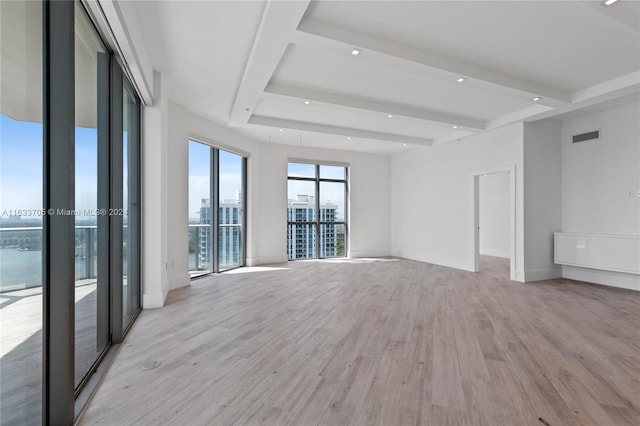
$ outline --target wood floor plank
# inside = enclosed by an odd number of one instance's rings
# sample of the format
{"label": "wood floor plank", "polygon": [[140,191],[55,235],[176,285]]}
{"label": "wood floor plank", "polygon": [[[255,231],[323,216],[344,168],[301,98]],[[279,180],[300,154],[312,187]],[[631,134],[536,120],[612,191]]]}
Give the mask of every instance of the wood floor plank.
{"label": "wood floor plank", "polygon": [[[165,308],[143,312],[124,343],[114,363],[80,422],[84,424],[130,424],[401,425],[586,425],[640,425],[640,293],[561,279],[524,284],[508,280],[508,260],[482,257],[480,273],[472,273],[401,259],[349,259],[293,262],[260,269],[246,268],[194,281],[190,287],[170,292]],[[140,366],[151,359],[163,362],[156,370],[142,370]]]}

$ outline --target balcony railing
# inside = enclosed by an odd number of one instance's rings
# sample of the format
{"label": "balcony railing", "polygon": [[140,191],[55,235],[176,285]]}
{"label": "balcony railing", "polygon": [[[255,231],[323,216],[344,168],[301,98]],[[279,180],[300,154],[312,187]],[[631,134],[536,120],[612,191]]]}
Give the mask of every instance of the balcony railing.
{"label": "balcony railing", "polygon": [[[42,243],[43,227],[11,227],[9,228],[0,228],[0,293],[10,291],[42,286]],[[95,281],[97,274],[98,249],[97,240],[97,226],[93,225],[75,226],[75,276],[77,284]],[[189,224],[189,269],[191,273],[205,273],[210,270],[210,243],[208,237],[201,238],[202,233],[209,229],[210,224]],[[240,229],[241,224],[220,224],[220,236],[226,235],[225,241],[229,241],[230,251],[225,245],[220,255],[220,268],[224,269],[238,265],[240,261],[239,256],[241,233],[223,230],[232,228]],[[124,275],[127,271],[126,246],[122,248],[125,254],[123,268]],[[125,226],[123,232],[127,233],[129,227]],[[125,234],[124,240],[126,244],[127,239]]]}
{"label": "balcony railing", "polygon": [[[4,292],[42,286],[42,227],[15,227],[13,228],[0,228],[0,293]],[[97,274],[97,226],[93,225],[75,226],[75,276],[77,285],[95,281]],[[125,257],[122,271],[126,274],[127,266]],[[122,231],[127,233],[127,225]],[[126,254],[126,246],[122,248]]]}
{"label": "balcony railing", "polygon": [[[189,224],[188,228],[189,248],[189,269],[191,276],[199,275],[211,272],[211,237],[209,233],[210,224]],[[219,244],[221,244],[219,256],[220,269],[227,269],[235,266],[239,266],[241,262],[240,256],[241,238],[241,224],[218,224],[219,234]],[[237,233],[232,230],[237,228]]]}

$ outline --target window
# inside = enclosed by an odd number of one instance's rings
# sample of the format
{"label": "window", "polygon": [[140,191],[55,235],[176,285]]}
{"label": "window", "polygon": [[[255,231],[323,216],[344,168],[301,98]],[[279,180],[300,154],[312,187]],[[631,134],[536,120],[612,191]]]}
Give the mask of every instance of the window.
{"label": "window", "polygon": [[43,289],[42,278],[43,264],[42,253],[43,231],[42,216],[39,211],[43,209],[43,104],[42,87],[43,73],[42,18],[42,2],[18,2],[0,1],[0,47],[2,59],[0,106],[0,318],[1,325],[0,342],[0,424],[41,424],[43,381]]}
{"label": "window", "polygon": [[0,2],[0,34],[2,61],[0,109],[0,317],[2,322],[0,372],[0,424],[71,424],[98,379],[95,373],[112,344],[120,343],[140,309],[140,106],[138,98],[114,57],[105,46],[81,2]]}
{"label": "window", "polygon": [[348,229],[347,218],[348,168],[343,166],[312,164],[291,162],[288,164],[287,251],[289,260],[315,258],[344,257],[347,253]]}
{"label": "window", "polygon": [[189,269],[192,278],[206,274],[243,266],[245,262],[244,250],[246,191],[246,158],[242,156],[195,141],[189,140]]}
{"label": "window", "polygon": [[103,282],[109,272],[97,268],[97,260],[104,255],[105,244],[98,244],[98,227],[102,228],[108,226],[104,221],[98,222],[98,194],[100,161],[107,161],[103,145],[109,145],[109,139],[102,136],[101,131],[109,124],[99,119],[100,113],[98,99],[105,100],[110,97],[105,85],[100,85],[100,79],[109,75],[109,59],[100,39],[80,4],[76,3],[75,12],[74,66],[75,70],[75,147],[75,207],[77,211],[75,217],[75,242],[74,246],[75,286],[75,352],[74,387],[79,388],[98,359],[107,348],[109,341],[109,331],[108,316],[97,314],[109,308],[109,292],[97,290],[100,282],[101,288],[108,288],[108,283]]}

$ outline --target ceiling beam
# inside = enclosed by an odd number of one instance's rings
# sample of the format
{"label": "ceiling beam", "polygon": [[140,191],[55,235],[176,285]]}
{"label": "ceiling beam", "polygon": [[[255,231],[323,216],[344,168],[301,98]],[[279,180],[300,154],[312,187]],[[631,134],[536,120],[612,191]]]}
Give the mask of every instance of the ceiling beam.
{"label": "ceiling beam", "polygon": [[637,71],[632,73],[600,83],[572,93],[572,103],[577,104],[594,101],[601,102],[632,93],[640,90],[640,72]]}
{"label": "ceiling beam", "polygon": [[473,135],[473,133],[464,131],[456,131],[441,137],[436,138],[433,142],[432,146],[437,146],[452,142],[459,141],[463,139]]}
{"label": "ceiling beam", "polygon": [[505,126],[517,122],[528,120],[541,114],[554,111],[553,108],[543,105],[535,105],[519,110],[513,112],[489,121],[487,124],[487,130],[489,130]]}
{"label": "ceiling beam", "polygon": [[309,0],[300,0],[295,2],[269,1],[266,6],[250,53],[230,113],[229,126],[241,126],[247,123],[259,99],[261,94],[277,67],[285,51],[309,4]]}
{"label": "ceiling beam", "polygon": [[613,100],[640,91],[640,72],[635,72],[607,81],[579,90],[571,94],[572,103],[553,108],[547,107],[543,105],[535,105],[489,121],[486,126],[488,130],[507,125],[515,122],[524,121],[535,121],[578,110],[597,104]]}
{"label": "ceiling beam", "polygon": [[476,131],[485,129],[483,121],[476,119],[455,114],[447,113],[435,110],[419,108],[377,100],[344,95],[273,82],[268,84],[264,92],[266,96],[271,97],[304,100],[335,106],[344,107],[365,111],[408,117],[425,121],[437,126],[450,128],[455,125],[462,129]]}
{"label": "ceiling beam", "polygon": [[469,79],[473,79],[476,83],[488,89],[501,92],[512,97],[528,100],[538,96],[543,98],[539,103],[554,107],[570,102],[570,94],[564,91],[522,79],[518,77],[482,67],[460,60],[443,56],[437,53],[413,48],[359,33],[324,22],[311,19],[305,19],[294,34],[293,43],[305,46],[327,49],[335,49],[336,43],[342,45],[345,49],[356,47],[363,49],[366,54],[379,56],[389,59],[408,62],[431,69],[449,73],[454,78],[462,76]]}
{"label": "ceiling beam", "polygon": [[366,130],[327,125],[316,123],[305,122],[278,118],[254,115],[249,119],[248,124],[278,128],[291,129],[349,137],[353,137],[399,143],[426,146],[431,146],[433,141],[431,139],[411,137],[409,136],[370,131]]}

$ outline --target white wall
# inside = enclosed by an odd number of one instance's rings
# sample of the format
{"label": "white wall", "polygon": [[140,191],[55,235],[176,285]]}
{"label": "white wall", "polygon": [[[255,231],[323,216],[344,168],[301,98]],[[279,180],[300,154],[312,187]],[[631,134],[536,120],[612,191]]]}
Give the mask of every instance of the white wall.
{"label": "white wall", "polygon": [[141,223],[142,253],[141,277],[142,291],[142,305],[145,309],[161,307],[164,303],[169,289],[167,258],[168,243],[167,232],[167,175],[166,171],[168,163],[168,117],[167,82],[157,71],[154,75],[154,97],[157,101],[153,107],[146,107],[142,108],[141,151],[142,156],[141,175],[142,219]]}
{"label": "white wall", "polygon": [[509,173],[503,172],[484,175],[479,177],[479,194],[480,254],[505,258],[510,258],[510,178]]}
{"label": "white wall", "polygon": [[[562,230],[567,232],[626,234],[640,235],[640,198],[637,194],[640,189],[640,110],[638,102],[612,109],[578,117],[563,122],[561,130],[562,138]],[[573,135],[597,129],[601,130],[601,139],[574,144],[570,141]]]}
{"label": "white wall", "polygon": [[560,268],[554,264],[553,239],[554,232],[560,231],[561,225],[561,163],[560,122],[551,119],[547,119],[536,122],[524,124],[524,259],[525,281],[533,281],[557,278],[561,276]]}
{"label": "white wall", "polygon": [[288,159],[300,159],[318,161],[335,161],[348,163],[350,176],[349,192],[350,196],[349,215],[349,257],[360,257],[385,256],[390,254],[390,194],[390,158],[385,155],[368,154],[344,151],[338,151],[285,145],[262,143],[260,150],[261,165],[259,170],[262,189],[258,194],[257,206],[261,210],[253,212],[259,215],[257,226],[257,250],[255,263],[266,263],[287,261],[286,248],[287,166]]}
{"label": "white wall", "polygon": [[524,280],[523,261],[524,257],[522,237],[523,231],[522,194],[523,124],[519,123],[491,131],[456,142],[429,148],[414,148],[392,156],[391,163],[391,214],[392,254],[411,259],[472,271],[474,266],[474,176],[490,170],[515,168],[516,180],[516,256],[515,260],[516,276],[519,280]]}
{"label": "white wall", "polygon": [[[562,227],[563,232],[640,235],[640,158],[640,108],[638,102],[564,120],[561,127],[562,143]],[[627,288],[640,289],[640,279],[637,275],[617,274],[580,268],[562,267],[563,277]],[[601,139],[574,144],[570,141],[573,135],[597,129],[601,130]]]}
{"label": "white wall", "polygon": [[389,160],[388,156],[256,142],[194,114],[178,104],[168,102],[168,166],[165,171],[167,207],[166,222],[167,247],[166,261],[169,289],[189,285],[188,259],[188,141],[190,137],[215,146],[248,155],[248,189],[247,264],[252,265],[287,261],[286,243],[287,163],[290,158],[318,161],[342,162],[350,164],[349,255],[355,257],[388,255],[390,246]]}

